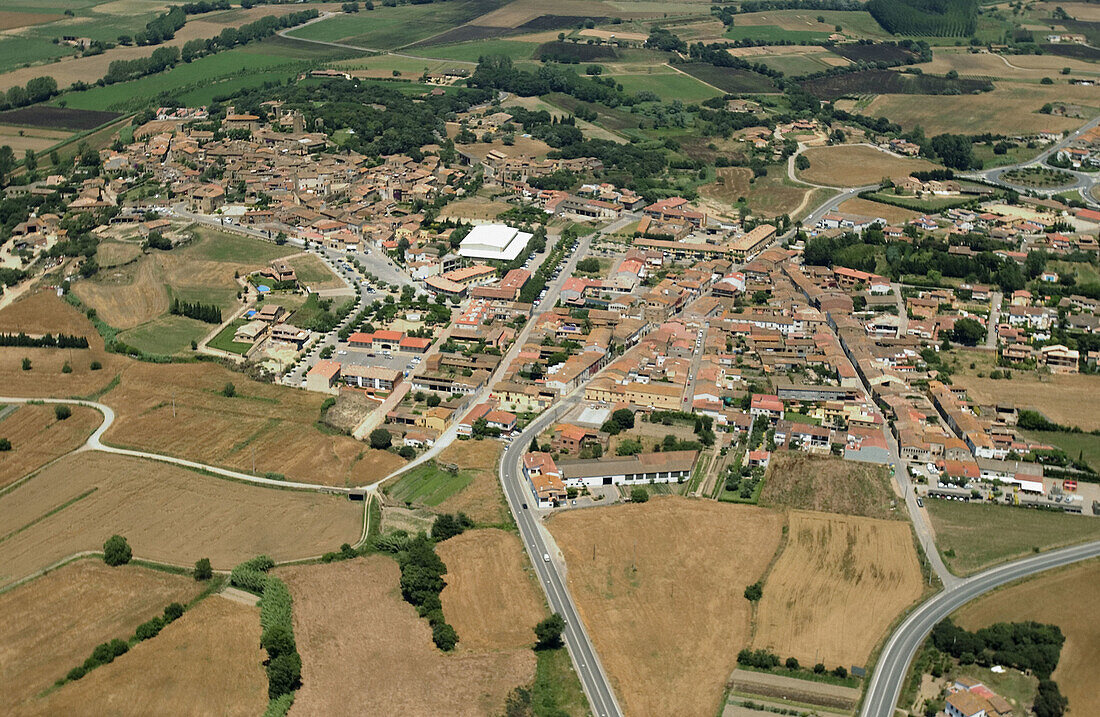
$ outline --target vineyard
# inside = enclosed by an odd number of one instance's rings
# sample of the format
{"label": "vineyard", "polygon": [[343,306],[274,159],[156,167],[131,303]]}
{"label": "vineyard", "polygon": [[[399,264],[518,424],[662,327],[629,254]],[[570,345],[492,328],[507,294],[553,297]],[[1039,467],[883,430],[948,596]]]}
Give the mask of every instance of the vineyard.
{"label": "vineyard", "polygon": [[844,96],[857,96],[865,94],[914,94],[957,95],[991,91],[995,88],[989,80],[969,78],[951,78],[926,74],[916,75],[887,70],[865,70],[815,78],[801,83],[804,89],[820,99],[831,101]]}
{"label": "vineyard", "polygon": [[867,5],[867,10],[884,29],[896,35],[930,36],[941,37],[965,37],[973,35],[976,28],[977,0],[871,0]]}

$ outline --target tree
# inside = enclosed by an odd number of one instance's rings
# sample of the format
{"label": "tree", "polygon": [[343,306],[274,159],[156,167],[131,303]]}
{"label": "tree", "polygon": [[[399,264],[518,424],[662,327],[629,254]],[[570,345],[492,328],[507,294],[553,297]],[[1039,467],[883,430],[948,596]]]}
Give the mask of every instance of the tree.
{"label": "tree", "polygon": [[826,670],[825,665],[819,662],[814,665],[813,670],[814,674],[823,674]]}
{"label": "tree", "polygon": [[281,623],[274,623],[264,630],[261,637],[261,645],[268,653],[270,660],[280,656],[296,653],[296,644],[292,630],[288,625]]}
{"label": "tree", "polygon": [[301,659],[297,652],[282,654],[270,660],[267,667],[267,671],[269,683],[269,698],[273,699],[285,694],[292,692],[299,686],[301,673]]}
{"label": "tree", "polygon": [[432,633],[433,641],[438,648],[444,651],[449,651],[453,650],[458,640],[457,633],[451,625],[445,622],[436,622],[432,628]]}
{"label": "tree", "polygon": [[1036,717],[1062,717],[1068,704],[1067,698],[1060,693],[1057,683],[1051,680],[1040,680],[1037,695],[1032,709]]}
{"label": "tree", "polygon": [[832,671],[834,676],[838,678],[843,679],[847,678],[848,674],[847,669],[842,666],[838,666]]}
{"label": "tree", "polygon": [[455,515],[449,513],[440,515],[436,519],[432,524],[431,533],[432,538],[438,542],[440,542],[460,534],[470,527],[473,527],[474,523],[465,513],[460,512]]}
{"label": "tree", "polygon": [[132,559],[132,551],[125,538],[116,534],[106,540],[103,547],[104,555],[104,562],[111,566],[117,566],[127,564]]}
{"label": "tree", "polygon": [[21,367],[23,371],[29,371],[32,367],[32,363],[30,359],[26,357],[24,357],[21,362]]}
{"label": "tree", "polygon": [[222,394],[226,397],[232,397],[236,396],[236,392],[234,384],[228,381],[223,388]]}
{"label": "tree", "polygon": [[535,650],[554,649],[560,647],[562,643],[561,635],[565,627],[565,622],[563,617],[559,613],[555,613],[539,622],[534,629],[537,639]]}
{"label": "tree", "polygon": [[432,394],[426,398],[426,402],[429,407],[436,407],[440,405],[441,401],[441,397],[436,394]]}
{"label": "tree", "polygon": [[66,405],[56,405],[54,410],[56,418],[60,421],[68,419],[71,415],[71,409]]}
{"label": "tree", "polygon": [[800,666],[799,662],[796,658],[792,657],[788,657],[785,662],[785,667],[789,670],[798,670]]}
{"label": "tree", "polygon": [[758,602],[762,597],[762,583],[758,581],[746,587],[744,593],[744,597],[751,602]]}
{"label": "tree", "polygon": [[0,452],[4,452],[12,450],[12,445],[9,438],[0,438]]}
{"label": "tree", "polygon": [[648,501],[649,497],[648,491],[643,487],[639,487],[632,488],[631,495],[631,502],[636,503],[643,503]]}
{"label": "tree", "polygon": [[173,622],[181,617],[185,610],[182,604],[178,602],[173,602],[165,607],[163,615],[166,624]]}
{"label": "tree", "polygon": [[803,171],[810,168],[810,160],[803,154],[801,154],[796,157],[795,162],[795,166],[797,170]]}
{"label": "tree", "polygon": [[600,268],[599,260],[594,257],[588,257],[578,261],[577,266],[577,270],[586,273],[595,273],[599,272]]}
{"label": "tree", "polygon": [[193,574],[195,580],[203,581],[211,579],[213,575],[211,562],[209,558],[202,558],[196,562]]}
{"label": "tree", "polygon": [[389,431],[383,428],[377,428],[371,432],[369,438],[370,446],[375,449],[382,450],[389,448],[392,443],[392,436]]}
{"label": "tree", "polygon": [[611,419],[623,430],[634,428],[635,420],[633,412],[629,409],[623,408],[615,411],[612,415]]}
{"label": "tree", "polygon": [[971,168],[975,165],[971,140],[967,137],[962,135],[942,134],[931,138],[931,147],[933,151],[941,160],[945,166],[954,169],[966,170]]}
{"label": "tree", "polygon": [[37,167],[37,160],[34,151],[31,149],[27,149],[25,154],[24,167],[28,173],[32,173],[36,171]]}
{"label": "tree", "polygon": [[641,452],[642,446],[638,440],[627,438],[620,443],[616,449],[616,454],[619,456],[635,455]]}
{"label": "tree", "polygon": [[986,332],[980,323],[973,319],[969,318],[963,318],[956,321],[950,337],[957,343],[969,346],[975,346],[985,338]]}

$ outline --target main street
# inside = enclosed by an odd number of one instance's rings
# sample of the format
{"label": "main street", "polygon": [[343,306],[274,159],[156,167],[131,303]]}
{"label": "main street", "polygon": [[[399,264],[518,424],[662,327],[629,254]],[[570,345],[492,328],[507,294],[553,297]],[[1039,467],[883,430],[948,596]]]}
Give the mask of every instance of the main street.
{"label": "main street", "polygon": [[1100,541],[1084,544],[1033,556],[993,568],[974,576],[960,580],[952,587],[930,598],[907,617],[890,637],[873,670],[861,711],[862,717],[892,717],[899,696],[911,662],[923,641],[937,623],[968,602],[1006,583],[1044,571],[1094,557],[1100,556]]}

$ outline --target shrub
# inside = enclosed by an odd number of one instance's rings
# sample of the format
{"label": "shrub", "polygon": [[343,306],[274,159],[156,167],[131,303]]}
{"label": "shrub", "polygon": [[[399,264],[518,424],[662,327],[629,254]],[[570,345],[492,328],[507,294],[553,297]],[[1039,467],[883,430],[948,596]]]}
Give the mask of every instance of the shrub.
{"label": "shrub", "polygon": [[751,602],[756,602],[760,600],[762,596],[762,583],[758,581],[746,587],[744,593],[744,597]]}
{"label": "shrub", "polygon": [[10,451],[12,449],[12,445],[9,438],[0,438],[0,452]]}
{"label": "shrub", "polygon": [[534,629],[537,639],[535,650],[552,649],[562,646],[562,642],[561,635],[565,626],[565,621],[560,614],[554,613],[554,614],[538,623]]}
{"label": "shrub", "polygon": [[222,394],[226,397],[232,397],[236,396],[236,392],[234,384],[228,381],[223,388]]}
{"label": "shrub", "polygon": [[132,551],[125,538],[116,534],[107,539],[104,544],[104,562],[109,565],[114,566],[123,565],[131,561],[132,555]]}
{"label": "shrub", "polygon": [[32,361],[28,358],[24,357],[21,361],[21,367],[23,371],[27,371],[31,370],[32,366]]}
{"label": "shrub", "polygon": [[144,641],[156,636],[164,626],[164,620],[160,617],[156,617],[138,626],[135,632],[135,638],[139,641]]}
{"label": "shrub", "polygon": [[82,666],[78,666],[71,669],[66,675],[66,679],[72,681],[78,680],[87,674],[88,670]]}
{"label": "shrub", "polygon": [[457,515],[445,514],[438,516],[432,525],[431,532],[431,536],[435,541],[440,542],[460,534],[475,524],[465,513],[459,512]]}
{"label": "shrub", "polygon": [[54,411],[56,417],[59,421],[68,419],[71,416],[72,412],[70,407],[66,405],[55,405]]}
{"label": "shrub", "polygon": [[433,625],[432,631],[433,641],[440,650],[449,651],[453,650],[458,641],[458,637],[456,632],[452,626],[445,622],[438,622]]}
{"label": "shrub", "polygon": [[825,665],[819,662],[814,665],[813,670],[814,674],[823,674],[826,670]]}
{"label": "shrub", "polygon": [[847,669],[842,666],[837,666],[832,672],[835,677],[842,679],[847,678],[848,674]]}
{"label": "shrub", "polygon": [[63,364],[62,371],[63,374],[68,374],[72,373],[72,368],[69,362],[67,361]]}
{"label": "shrub", "polygon": [[164,618],[165,624],[173,622],[183,615],[184,611],[183,605],[177,602],[173,602],[164,608]]}
{"label": "shrub", "polygon": [[210,558],[202,558],[196,562],[193,574],[195,580],[205,581],[211,579],[213,574]]}
{"label": "shrub", "polygon": [[95,371],[101,370],[102,366],[101,362],[97,361],[92,361],[90,365],[90,370]]}
{"label": "shrub", "polygon": [[635,503],[643,503],[648,501],[649,497],[648,491],[643,487],[634,487],[631,492],[631,501]]}
{"label": "shrub", "polygon": [[788,657],[785,662],[785,667],[790,670],[798,670],[800,666],[799,662],[796,658],[792,657]]}
{"label": "shrub", "polygon": [[300,686],[301,668],[301,657],[295,652],[281,655],[270,660],[267,666],[267,672],[269,683],[268,693],[270,698],[276,698],[294,691]]}

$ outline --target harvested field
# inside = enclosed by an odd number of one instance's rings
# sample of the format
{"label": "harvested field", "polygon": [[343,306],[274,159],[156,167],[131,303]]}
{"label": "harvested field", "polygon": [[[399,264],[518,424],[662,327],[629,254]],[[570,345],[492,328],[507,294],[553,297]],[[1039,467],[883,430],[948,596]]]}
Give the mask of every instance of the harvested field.
{"label": "harvested field", "polygon": [[447,584],[441,595],[445,617],[456,629],[465,648],[491,650],[530,647],[534,641],[533,627],[546,615],[543,595],[539,590],[518,535],[497,529],[470,530],[438,545],[437,552],[448,568]]}
{"label": "harvested field", "polygon": [[788,542],[765,582],[763,596],[758,606],[753,648],[766,648],[783,657],[793,656],[808,666],[822,661],[829,666],[865,665],[870,653],[896,616],[921,596],[923,581],[909,526],[903,522],[798,511],[790,512]]}
{"label": "harvested field", "polygon": [[435,648],[427,621],[418,617],[415,608],[400,598],[397,562],[379,554],[370,557],[325,565],[299,566],[276,570],[287,583],[293,596],[295,637],[303,660],[303,686],[298,692],[290,715],[360,715],[365,704],[376,714],[416,714],[481,715],[502,713],[507,694],[515,687],[529,683],[534,676],[535,654],[528,648],[482,652],[466,648],[461,631],[457,652],[448,655]]}
{"label": "harvested field", "polygon": [[0,497],[0,587],[80,551],[99,550],[108,536],[117,533],[126,536],[136,557],[188,566],[201,557],[209,557],[216,568],[228,569],[244,559],[262,552],[279,561],[318,555],[345,542],[355,543],[362,533],[362,506],[342,497],[272,489],[215,478],[167,464],[97,452],[88,452],[62,459]]}
{"label": "harvested field", "polygon": [[546,523],[567,561],[569,586],[626,714],[652,715],[713,714],[719,705],[727,677],[734,668],[737,651],[749,643],[750,604],[743,597],[744,588],[759,579],[779,544],[782,515],[755,507],[660,497],[643,504],[627,504],[557,513]]}
{"label": "harvested field", "polygon": [[1100,539],[1100,522],[1088,516],[1074,515],[1009,506],[971,503],[932,499],[925,502],[935,536],[936,544],[947,566],[955,573],[961,575],[972,574],[998,563],[1026,556],[1038,550],[1047,550],[1089,540]]}
{"label": "harvested field", "polygon": [[863,199],[858,197],[845,201],[839,205],[839,211],[856,215],[872,217],[880,217],[892,223],[903,223],[919,217],[920,213],[913,210]]}
{"label": "harvested field", "polygon": [[[1016,583],[979,598],[956,613],[955,618],[962,627],[973,630],[998,622],[1034,620],[1042,623],[1059,625],[1066,638],[1057,667],[1052,676],[1062,692],[1069,700],[1069,715],[1100,715],[1100,692],[1096,688],[1096,667],[1100,659],[1100,623],[1095,618],[1100,602],[1096,588],[1100,583],[1100,561],[1092,560]],[[1052,609],[1052,596],[1061,605],[1073,606],[1073,609]]]}
{"label": "harvested field", "polygon": [[37,128],[64,129],[78,131],[89,130],[112,121],[121,115],[117,113],[57,107],[40,104],[4,112],[0,112],[0,124],[11,125],[24,125]]}
{"label": "harvested field", "polygon": [[54,406],[42,405],[25,405],[17,407],[13,413],[0,420],[0,437],[7,438],[12,443],[12,450],[5,453],[0,464],[0,487],[6,486],[51,461],[79,447],[103,420],[102,415],[93,408],[72,406],[72,414],[68,419],[61,421],[56,418]]}
{"label": "harvested field", "polygon": [[1067,65],[1075,72],[1088,74],[1100,71],[1096,65],[1072,59],[1047,55],[1021,55],[1003,56],[987,52],[975,53],[937,49],[933,56],[932,62],[919,65],[923,71],[932,74],[943,75],[954,69],[960,76],[987,77],[994,79],[1011,79],[1038,80],[1045,76],[1051,76]]}
{"label": "harvested field", "polygon": [[[1013,135],[1049,131],[1063,131],[1077,129],[1085,120],[1040,114],[1038,110],[1047,102],[1059,102],[1091,106],[1096,104],[1096,88],[1059,83],[1044,85],[1027,82],[1000,82],[993,91],[975,95],[950,96],[946,95],[880,95],[858,111],[872,117],[884,116],[910,130],[916,124],[921,125],[928,136],[953,132],[976,134],[987,132]],[[1057,76],[1053,69],[1048,75]]]}
{"label": "harvested field", "polygon": [[[86,394],[99,390],[111,382],[116,370],[128,360],[105,352],[101,337],[83,314],[47,289],[28,293],[0,311],[0,332],[63,333],[86,337],[89,341],[89,349],[58,349],[10,347],[0,348],[0,383],[5,394],[30,397],[47,396],[65,397]],[[20,368],[23,357],[32,359],[32,371],[24,371]],[[91,371],[92,361],[99,361],[103,368],[99,371]],[[61,373],[65,362],[70,364],[72,373]]]}
{"label": "harvested field", "polygon": [[334,274],[322,260],[313,254],[307,253],[292,257],[288,261],[294,268],[299,281],[313,290],[319,290],[345,288],[346,284]]}
{"label": "harvested field", "polygon": [[[386,475],[405,463],[397,454],[370,449],[349,436],[325,434],[315,426],[323,396],[249,380],[242,375],[211,363],[177,364],[150,364],[130,361],[122,373],[120,385],[101,399],[116,409],[117,420],[104,438],[109,443],[178,456],[244,471],[275,472],[291,480],[332,485],[365,485]],[[226,383],[234,383],[237,396],[228,399],[221,394]]]}
{"label": "harvested field", "polygon": [[788,214],[795,220],[806,210],[825,198],[819,195],[828,191],[804,186],[790,182],[785,173],[780,169],[771,171],[767,176],[758,178],[753,182],[747,199],[751,210],[755,213],[767,218]]}
{"label": "harvested field", "polygon": [[[897,64],[917,59],[918,55],[898,45],[891,43],[876,43],[872,44],[850,43],[842,43],[829,46],[830,50],[838,55],[854,62],[884,62]],[[922,69],[927,71],[927,65],[921,65]]]}
{"label": "harvested field", "polygon": [[514,207],[504,202],[477,196],[472,196],[448,203],[439,216],[443,220],[451,219],[482,220],[493,220],[500,214]]}
{"label": "harvested field", "polygon": [[23,156],[28,148],[37,152],[48,149],[70,137],[73,133],[62,130],[42,129],[7,125],[0,127],[0,145],[6,145],[11,147],[17,156]]}
{"label": "harvested field", "polygon": [[939,168],[934,163],[920,159],[902,159],[874,148],[862,145],[841,145],[829,147],[814,147],[806,150],[803,154],[810,162],[809,168],[799,173],[799,178],[812,183],[830,186],[852,187],[873,184],[885,177],[903,177],[914,171],[925,171]]}
{"label": "harvested field", "polygon": [[49,23],[63,18],[65,16],[58,14],[38,13],[15,11],[0,11],[0,30],[7,30],[34,25]]}
{"label": "harvested field", "polygon": [[709,199],[714,199],[730,204],[736,204],[739,199],[748,196],[751,188],[749,181],[752,177],[752,170],[746,167],[722,167],[716,169],[717,181],[712,184],[703,185],[700,189],[700,194]]}
{"label": "harvested field", "polygon": [[1013,371],[1012,381],[995,380],[983,378],[960,371],[955,382],[966,388],[968,396],[971,400],[987,403],[1010,401],[1019,407],[1037,410],[1054,422],[1077,426],[1086,431],[1100,429],[1100,403],[1095,400],[1100,387],[1100,377],[1085,374],[1057,375],[1039,377],[1033,373]]}
{"label": "harvested field", "polygon": [[96,259],[102,269],[109,268],[128,263],[140,257],[143,253],[141,245],[137,243],[105,240],[100,242],[96,251]]}
{"label": "harvested field", "polygon": [[511,521],[511,516],[506,504],[498,475],[498,462],[503,446],[497,441],[455,441],[442,452],[439,458],[439,462],[456,464],[465,472],[472,474],[473,478],[463,489],[444,500],[435,507],[442,512],[464,512],[476,522],[486,524],[499,524]]}
{"label": "harvested field", "polygon": [[101,319],[112,326],[121,329],[132,328],[155,318],[167,312],[170,304],[169,295],[154,259],[147,257],[134,264],[100,271],[95,278],[75,282],[71,290],[86,305],[94,308]]}
{"label": "harvested field", "polygon": [[764,485],[760,498],[760,504],[878,518],[901,518],[895,507],[896,497],[890,486],[886,468],[871,464],[848,461],[837,458],[813,456],[799,452],[783,451],[774,454],[766,474]]}
{"label": "harvested field", "polygon": [[248,716],[262,714],[267,704],[267,678],[262,663],[267,654],[259,647],[261,631],[258,608],[213,596],[204,600],[168,626],[156,638],[138,644],[128,653],[44,698],[31,702],[18,714],[33,715],[76,714],[87,711],[101,714],[142,716],[155,714]]}
{"label": "harvested field", "polygon": [[174,601],[186,602],[202,590],[202,585],[191,578],[133,566],[108,567],[98,559],[86,559],[70,564],[0,596],[0,684],[6,686],[0,692],[0,711],[9,715],[86,658],[97,644],[113,639],[129,637],[139,624],[161,613],[165,605]]}

